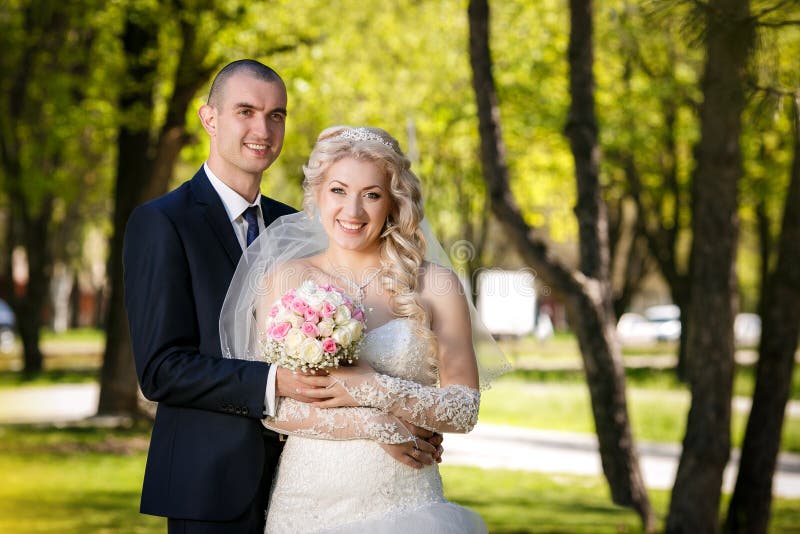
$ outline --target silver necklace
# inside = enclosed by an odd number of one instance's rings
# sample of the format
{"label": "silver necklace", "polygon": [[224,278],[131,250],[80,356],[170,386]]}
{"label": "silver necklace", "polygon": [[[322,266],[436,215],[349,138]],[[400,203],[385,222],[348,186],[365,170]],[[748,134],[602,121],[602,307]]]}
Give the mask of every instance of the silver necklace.
{"label": "silver necklace", "polygon": [[373,273],[367,276],[365,281],[362,282],[362,284],[358,284],[346,275],[340,272],[343,269],[334,265],[327,253],[325,256],[327,264],[331,270],[332,277],[343,280],[348,283],[351,289],[355,290],[354,298],[356,303],[360,305],[362,303],[366,293],[366,290],[371,283],[383,270],[383,268],[379,268]]}

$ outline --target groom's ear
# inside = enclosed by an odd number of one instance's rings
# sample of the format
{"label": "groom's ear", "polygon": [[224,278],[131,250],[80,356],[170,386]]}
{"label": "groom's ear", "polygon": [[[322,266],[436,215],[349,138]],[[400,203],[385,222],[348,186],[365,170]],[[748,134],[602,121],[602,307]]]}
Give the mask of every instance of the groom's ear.
{"label": "groom's ear", "polygon": [[198,112],[202,125],[208,134],[213,137],[216,132],[216,108],[208,104],[205,104],[199,108]]}

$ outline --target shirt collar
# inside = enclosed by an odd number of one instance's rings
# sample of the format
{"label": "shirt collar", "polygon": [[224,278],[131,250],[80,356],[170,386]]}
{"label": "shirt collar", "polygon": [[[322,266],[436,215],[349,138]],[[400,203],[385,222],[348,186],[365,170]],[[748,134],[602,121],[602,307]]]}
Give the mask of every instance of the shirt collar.
{"label": "shirt collar", "polygon": [[206,162],[203,166],[205,172],[212,186],[222,200],[225,209],[230,221],[233,221],[240,217],[247,208],[253,206],[260,208],[260,203],[252,203],[248,201],[227,185],[215,175]]}

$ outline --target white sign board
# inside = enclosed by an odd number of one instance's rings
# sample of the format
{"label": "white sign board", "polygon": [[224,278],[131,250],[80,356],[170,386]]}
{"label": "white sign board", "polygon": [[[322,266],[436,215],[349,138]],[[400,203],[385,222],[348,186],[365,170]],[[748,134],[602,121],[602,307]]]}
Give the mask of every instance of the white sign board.
{"label": "white sign board", "polygon": [[496,270],[480,271],[477,281],[478,289],[477,307],[480,318],[492,334],[511,335],[526,335],[533,332],[535,327],[535,308],[536,304],[535,279],[532,273],[525,270],[514,271]]}

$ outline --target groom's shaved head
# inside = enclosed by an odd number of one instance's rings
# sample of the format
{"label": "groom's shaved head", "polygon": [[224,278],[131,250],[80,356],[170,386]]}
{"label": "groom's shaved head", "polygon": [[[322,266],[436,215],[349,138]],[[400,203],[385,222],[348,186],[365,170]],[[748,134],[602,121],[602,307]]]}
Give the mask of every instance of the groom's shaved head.
{"label": "groom's shaved head", "polygon": [[244,74],[261,81],[284,85],[282,78],[271,68],[257,61],[250,59],[242,59],[230,63],[221,69],[214,79],[211,86],[207,103],[212,106],[217,107],[221,104],[226,84],[229,78],[237,74]]}

